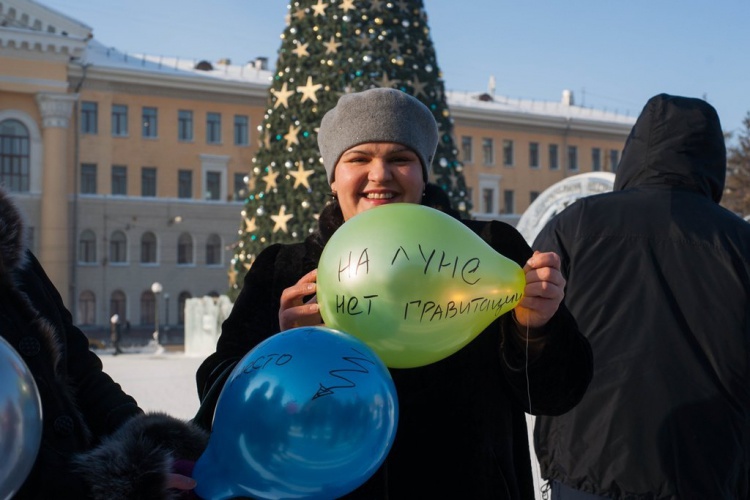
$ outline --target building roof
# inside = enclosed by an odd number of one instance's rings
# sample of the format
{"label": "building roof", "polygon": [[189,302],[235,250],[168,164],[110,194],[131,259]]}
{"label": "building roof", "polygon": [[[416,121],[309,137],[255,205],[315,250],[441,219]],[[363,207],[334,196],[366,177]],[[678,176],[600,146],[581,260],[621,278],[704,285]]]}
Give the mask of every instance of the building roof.
{"label": "building roof", "polygon": [[[568,91],[563,92],[563,99],[559,101],[516,99],[503,96],[490,96],[486,93],[447,91],[446,96],[448,105],[454,115],[470,119],[496,120],[500,116],[509,121],[539,125],[539,121],[551,121],[550,125],[559,126],[572,122],[579,128],[586,126],[601,132],[602,123],[610,125],[612,132],[621,133],[628,130],[635,123],[635,117],[609,111],[574,105],[570,102],[572,98]],[[201,83],[218,82],[266,88],[270,86],[273,72],[265,68],[262,61],[258,60],[242,65],[235,65],[227,61],[212,62],[193,59],[159,56],[144,54],[128,54],[102,44],[93,39],[88,42],[88,47],[83,62],[90,65],[89,71],[96,69],[134,76],[148,74],[150,78],[175,77]]]}
{"label": "building roof", "polygon": [[93,39],[88,42],[87,50],[82,62],[94,67],[105,68],[152,74],[175,75],[203,80],[217,80],[239,82],[269,86],[272,72],[262,67],[261,62],[256,61],[243,65],[234,65],[227,61],[211,62],[192,59],[141,54],[126,53],[112,47],[108,47]]}
{"label": "building roof", "polygon": [[631,126],[635,123],[636,118],[616,112],[574,105],[571,92],[565,90],[561,101],[550,101],[527,99],[516,99],[504,96],[491,96],[485,93],[449,91],[445,93],[452,110],[469,108],[475,110],[478,114],[487,113],[495,114],[500,113],[520,115],[556,117],[564,119],[572,119],[625,124]]}

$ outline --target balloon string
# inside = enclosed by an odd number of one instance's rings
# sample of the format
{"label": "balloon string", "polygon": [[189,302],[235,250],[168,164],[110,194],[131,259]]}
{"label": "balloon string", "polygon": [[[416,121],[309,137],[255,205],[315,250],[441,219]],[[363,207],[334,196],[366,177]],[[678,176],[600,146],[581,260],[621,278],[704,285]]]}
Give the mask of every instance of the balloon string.
{"label": "balloon string", "polygon": [[526,326],[526,341],[525,364],[525,368],[526,382],[527,394],[529,409],[529,414],[533,414],[532,409],[530,389],[529,370],[529,340],[530,328],[528,324]]}

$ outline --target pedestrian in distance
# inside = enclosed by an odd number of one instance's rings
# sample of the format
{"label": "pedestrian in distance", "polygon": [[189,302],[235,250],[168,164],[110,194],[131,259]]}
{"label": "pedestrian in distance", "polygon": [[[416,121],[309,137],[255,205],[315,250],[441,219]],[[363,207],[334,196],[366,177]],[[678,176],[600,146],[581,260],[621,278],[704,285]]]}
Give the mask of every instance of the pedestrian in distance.
{"label": "pedestrian in distance", "polygon": [[118,314],[114,314],[110,320],[111,326],[111,330],[110,334],[111,340],[114,349],[113,355],[117,355],[123,353],[123,352],[120,346],[121,338],[121,330],[122,326]]}

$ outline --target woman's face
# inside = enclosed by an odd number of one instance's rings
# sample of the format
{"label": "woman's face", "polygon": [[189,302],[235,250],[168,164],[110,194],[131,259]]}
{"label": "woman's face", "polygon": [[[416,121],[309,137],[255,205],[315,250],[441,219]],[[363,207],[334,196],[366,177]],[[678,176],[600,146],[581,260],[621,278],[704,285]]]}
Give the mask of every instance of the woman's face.
{"label": "woman's face", "polygon": [[366,143],[355,146],[344,152],[334,169],[334,180],[331,185],[332,189],[337,195],[344,219],[348,220],[355,215],[371,208],[390,203],[420,203],[424,189],[424,182],[421,163],[416,153],[404,145],[389,142],[385,143]]}

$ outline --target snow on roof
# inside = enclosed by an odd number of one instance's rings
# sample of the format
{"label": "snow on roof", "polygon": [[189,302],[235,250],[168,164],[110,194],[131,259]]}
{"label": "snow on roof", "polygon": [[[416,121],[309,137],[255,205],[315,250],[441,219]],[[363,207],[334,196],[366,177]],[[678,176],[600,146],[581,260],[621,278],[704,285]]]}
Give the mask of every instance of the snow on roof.
{"label": "snow on roof", "polygon": [[216,79],[235,82],[240,82],[269,85],[272,77],[272,72],[253,62],[243,65],[234,65],[227,62],[209,62],[212,70],[195,69],[202,60],[139,54],[125,53],[111,47],[107,47],[94,39],[88,42],[84,63],[90,64],[95,67],[156,73],[186,76],[192,76],[202,79]]}
{"label": "snow on roof", "polygon": [[[199,79],[203,81],[214,79],[230,82],[269,86],[273,73],[267,69],[263,69],[259,62],[250,62],[244,65],[234,65],[224,61],[211,62],[194,59],[125,53],[111,47],[107,47],[94,39],[88,41],[84,63],[90,64],[94,67],[149,73],[153,76],[160,74]],[[447,91],[446,96],[448,104],[452,111],[461,110],[487,114],[502,113],[528,117],[567,118],[588,121],[627,125],[633,126],[636,118],[624,114],[564,103],[565,97],[560,101],[549,101],[525,99],[516,99],[503,96],[491,96],[477,92]],[[200,63],[201,68],[210,65],[211,69],[197,69]]]}
{"label": "snow on roof", "polygon": [[491,96],[482,93],[459,91],[446,91],[446,96],[451,109],[465,108],[490,113],[503,112],[521,115],[567,118],[580,120],[595,121],[632,125],[637,121],[635,117],[613,111],[602,110],[571,104],[567,104],[562,101],[550,101],[526,99],[518,99],[502,96]]}

